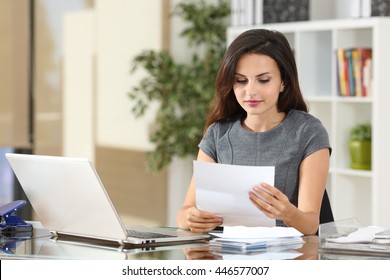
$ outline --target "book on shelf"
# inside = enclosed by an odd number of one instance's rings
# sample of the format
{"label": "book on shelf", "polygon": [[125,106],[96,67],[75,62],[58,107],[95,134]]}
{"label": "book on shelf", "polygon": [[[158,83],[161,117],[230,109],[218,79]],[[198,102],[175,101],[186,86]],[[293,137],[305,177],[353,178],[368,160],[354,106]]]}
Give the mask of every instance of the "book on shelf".
{"label": "book on shelf", "polygon": [[337,70],[338,80],[337,78],[339,89],[339,95],[342,96],[348,96],[349,94],[348,89],[349,91],[349,86],[348,88],[346,82],[348,79],[348,73],[347,62],[345,54],[344,49],[338,49],[337,52]]}
{"label": "book on shelf", "polygon": [[291,22],[296,21],[305,21],[309,20],[309,0],[281,0],[277,1],[273,0],[230,0],[231,14],[231,26],[243,26],[260,25],[265,23]]}
{"label": "book on shelf", "polygon": [[348,79],[346,82],[348,83],[349,91],[349,96],[356,96],[355,87],[356,82],[355,81],[355,75],[354,67],[355,69],[354,62],[352,56],[352,52],[356,49],[347,49],[346,51],[345,49],[345,54],[347,62],[347,68],[348,72],[347,77],[348,75]]}
{"label": "book on shelf", "polygon": [[371,12],[371,0],[339,0],[334,4],[335,6],[335,17],[338,18],[353,18],[366,17],[370,16]]}
{"label": "book on shelf", "polygon": [[336,50],[337,66],[337,80],[339,96],[358,96],[356,97],[371,96],[372,63],[372,48],[341,48]]}
{"label": "book on shelf", "polygon": [[242,26],[259,25],[263,23],[263,0],[230,0],[231,10],[231,26]]}
{"label": "book on shelf", "polygon": [[254,21],[255,25],[259,25],[263,24],[263,0],[254,0]]}

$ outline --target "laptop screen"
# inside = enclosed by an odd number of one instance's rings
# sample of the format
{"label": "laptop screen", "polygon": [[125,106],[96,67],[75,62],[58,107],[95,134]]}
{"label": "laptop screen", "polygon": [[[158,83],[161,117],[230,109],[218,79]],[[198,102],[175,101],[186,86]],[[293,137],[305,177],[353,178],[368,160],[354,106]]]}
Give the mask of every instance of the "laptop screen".
{"label": "laptop screen", "polygon": [[90,236],[98,238],[110,238],[114,240],[122,240],[126,238],[126,231],[95,169],[89,160],[84,158],[76,158],[34,155],[14,154],[7,153],[6,156],[15,174],[40,220],[45,227],[51,231],[59,233],[81,236]]}

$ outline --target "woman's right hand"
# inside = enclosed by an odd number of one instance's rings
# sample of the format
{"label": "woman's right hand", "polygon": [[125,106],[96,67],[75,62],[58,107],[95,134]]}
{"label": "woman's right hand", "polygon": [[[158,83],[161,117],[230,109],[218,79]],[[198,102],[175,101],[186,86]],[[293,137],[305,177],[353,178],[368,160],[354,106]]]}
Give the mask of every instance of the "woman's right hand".
{"label": "woman's right hand", "polygon": [[207,232],[212,230],[216,228],[217,227],[222,225],[223,221],[222,217],[218,216],[217,214],[205,211],[199,210],[198,208],[194,207],[189,207],[186,211],[186,218],[189,229],[193,232]]}

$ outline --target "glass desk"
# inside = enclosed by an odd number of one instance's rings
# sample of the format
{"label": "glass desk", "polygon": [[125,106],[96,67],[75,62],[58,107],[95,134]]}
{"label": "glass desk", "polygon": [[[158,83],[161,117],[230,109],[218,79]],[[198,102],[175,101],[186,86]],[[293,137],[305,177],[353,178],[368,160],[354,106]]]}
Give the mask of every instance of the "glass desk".
{"label": "glass desk", "polygon": [[1,242],[1,246],[0,259],[82,259],[93,260],[97,259],[116,260],[124,260],[128,259],[137,260],[188,260],[227,259],[318,259],[318,240],[317,236],[311,236],[305,237],[305,243],[298,245],[296,249],[280,249],[252,254],[224,254],[212,252],[206,241],[200,241],[188,243],[157,247],[150,247],[126,249],[122,249],[115,247],[89,243],[65,241],[56,238],[38,222],[29,222],[33,224],[33,232],[25,236],[13,237],[2,237]]}
{"label": "glass desk", "polygon": [[1,246],[0,259],[63,259],[70,260],[75,259],[98,260],[100,259],[109,260],[206,260],[210,259],[225,260],[279,260],[283,259],[296,260],[314,260],[337,259],[378,259],[378,257],[357,255],[347,255],[323,253],[319,250],[319,238],[316,236],[304,236],[305,243],[300,245],[293,249],[285,249],[281,248],[249,254],[238,254],[216,253],[211,250],[206,241],[201,241],[177,245],[166,246],[147,248],[122,249],[94,244],[90,244],[78,242],[61,241],[54,238],[50,232],[42,227],[40,223],[32,222],[34,227],[31,235],[26,237],[10,238],[4,236],[1,240]]}

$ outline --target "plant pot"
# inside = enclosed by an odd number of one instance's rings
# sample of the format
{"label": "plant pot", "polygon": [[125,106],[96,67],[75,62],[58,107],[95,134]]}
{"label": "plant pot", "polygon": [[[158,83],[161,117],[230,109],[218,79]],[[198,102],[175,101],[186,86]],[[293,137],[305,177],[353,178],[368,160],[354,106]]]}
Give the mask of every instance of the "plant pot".
{"label": "plant pot", "polygon": [[351,160],[351,168],[356,169],[367,170],[371,170],[371,141],[350,141],[349,144],[349,148]]}

